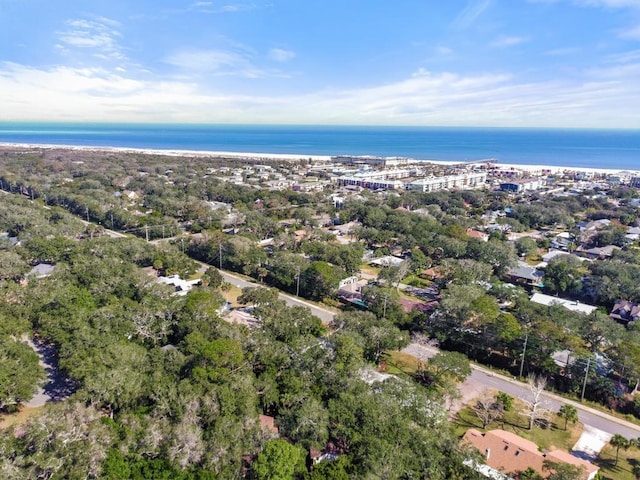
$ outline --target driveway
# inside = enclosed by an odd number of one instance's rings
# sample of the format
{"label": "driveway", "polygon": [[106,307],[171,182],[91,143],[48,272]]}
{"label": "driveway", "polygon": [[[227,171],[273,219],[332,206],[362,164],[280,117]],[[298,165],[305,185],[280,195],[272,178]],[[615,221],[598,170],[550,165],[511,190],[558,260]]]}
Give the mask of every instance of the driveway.
{"label": "driveway", "polygon": [[39,388],[35,395],[27,402],[24,405],[28,407],[40,407],[49,402],[55,402],[63,400],[72,394],[75,390],[75,386],[73,382],[61,374],[57,366],[57,357],[55,349],[53,345],[44,343],[36,339],[26,339],[27,343],[38,355],[40,359],[40,364],[44,369],[46,373],[46,382],[44,386]]}

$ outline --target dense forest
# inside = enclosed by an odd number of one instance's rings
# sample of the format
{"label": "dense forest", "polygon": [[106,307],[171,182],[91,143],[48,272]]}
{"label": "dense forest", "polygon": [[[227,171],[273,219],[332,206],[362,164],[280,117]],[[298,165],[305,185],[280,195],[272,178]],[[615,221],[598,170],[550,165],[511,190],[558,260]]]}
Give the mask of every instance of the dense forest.
{"label": "dense forest", "polygon": [[[474,478],[475,474],[462,464],[471,455],[461,449],[448,423],[446,407],[435,385],[431,389],[399,378],[370,384],[362,372],[380,353],[383,343],[373,349],[371,339],[397,337],[390,349],[405,341],[397,327],[366,312],[345,312],[335,320],[340,326],[324,325],[305,308],[286,306],[271,289],[246,289],[241,300],[253,306],[260,325],[252,329],[224,321],[220,316],[222,281],[214,268],[203,274],[203,284],[185,296],[174,296],[172,288],[159,284],[149,272],[150,266],[190,276],[200,267],[175,244],[156,246],[136,237],[112,238],[72,214],[82,212],[83,201],[91,199],[90,219],[112,194],[98,171],[62,186],[52,186],[41,196],[1,194],[0,231],[8,232],[2,244],[0,377],[2,410],[9,413],[30,397],[45,377],[37,357],[23,339],[33,337],[56,348],[58,373],[68,379],[66,399],[50,404],[19,425],[0,431],[0,471],[5,479],[164,478],[175,479],[245,478],[268,479],[305,478]],[[44,279],[29,273],[33,266],[44,262],[56,266]],[[308,459],[310,450],[325,451],[333,460],[315,465]],[[260,414],[274,418],[277,431],[262,424]]]}
{"label": "dense forest", "polygon": [[[4,478],[186,478],[318,479],[323,478],[475,478],[463,462],[473,454],[460,448],[448,422],[447,401],[460,377],[437,359],[414,378],[401,374],[373,384],[364,372],[378,368],[386,351],[401,348],[417,333],[437,340],[443,348],[513,372],[544,374],[556,390],[577,396],[585,380],[588,398],[640,417],[640,404],[628,395],[640,378],[640,327],[616,323],[607,314],[617,300],[640,301],[640,252],[623,235],[637,220],[637,189],[592,190],[559,197],[531,194],[526,200],[492,190],[427,193],[362,191],[349,195],[339,206],[332,199],[333,189],[312,193],[237,185],[221,180],[221,169],[241,169],[246,180],[252,176],[249,162],[122,153],[7,150],[0,157],[0,232],[7,232],[1,241],[0,410],[12,413],[45,379],[36,354],[24,340],[32,337],[55,348],[59,373],[68,380],[70,395],[14,427],[0,432],[0,470]],[[509,270],[520,260],[538,261],[558,231],[569,232],[575,245],[544,266],[544,292],[600,306],[588,316],[555,305],[545,306],[530,302],[531,287],[505,283]],[[340,281],[359,272],[365,255],[380,256],[390,254],[406,259],[402,266],[386,268],[361,292],[368,311],[340,305],[336,293]],[[265,288],[246,289],[239,298],[260,322],[254,329],[222,319],[224,285],[217,267],[252,277]],[[278,289],[342,309],[331,324],[324,324],[303,307],[290,307],[277,297]],[[433,309],[406,312],[401,303],[401,283],[431,288],[437,301]],[[149,272],[202,277],[202,285],[179,297]],[[570,254],[573,248],[618,245],[611,257],[582,261]],[[342,244],[325,225],[352,224],[352,242]],[[579,231],[580,222],[607,219],[611,224],[587,238]],[[481,228],[493,212],[496,226],[485,241],[468,235],[468,230]],[[306,163],[274,162],[273,169],[304,174]],[[595,354],[607,358],[607,372],[585,369]],[[568,349],[575,361],[560,367],[551,354]],[[41,263],[55,266],[45,279],[28,272]],[[314,464],[309,458],[310,451],[328,452],[333,460]],[[260,415],[274,419],[277,430],[264,426]],[[536,231],[513,241],[506,233]],[[426,268],[438,275],[424,277]]]}

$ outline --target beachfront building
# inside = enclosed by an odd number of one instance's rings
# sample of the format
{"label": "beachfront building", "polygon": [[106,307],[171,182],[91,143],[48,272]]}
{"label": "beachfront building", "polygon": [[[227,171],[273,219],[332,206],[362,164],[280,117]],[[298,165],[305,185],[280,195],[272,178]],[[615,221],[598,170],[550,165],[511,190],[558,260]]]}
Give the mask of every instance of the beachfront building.
{"label": "beachfront building", "polygon": [[341,176],[336,179],[339,186],[356,186],[373,190],[404,189],[404,183],[397,179],[409,177],[414,172],[410,169],[371,170],[365,169],[348,176]]}
{"label": "beachfront building", "polygon": [[472,189],[484,187],[487,177],[486,172],[472,172],[462,174],[437,177],[429,177],[417,180],[406,185],[408,190],[426,192],[430,192],[442,190],[461,189]]}
{"label": "beachfront building", "polygon": [[355,186],[375,190],[383,190],[404,189],[404,184],[401,180],[369,179],[355,176],[353,177],[340,177],[336,180],[340,186]]}
{"label": "beachfront building", "polygon": [[500,190],[503,191],[515,193],[518,193],[526,191],[534,191],[542,188],[545,184],[544,180],[540,179],[527,178],[523,179],[515,179],[505,182],[500,183]]}
{"label": "beachfront building", "polygon": [[367,156],[340,155],[331,157],[331,161],[335,163],[339,163],[351,165],[365,165],[383,167],[394,167],[407,165],[410,161],[410,159],[402,157],[389,157]]}

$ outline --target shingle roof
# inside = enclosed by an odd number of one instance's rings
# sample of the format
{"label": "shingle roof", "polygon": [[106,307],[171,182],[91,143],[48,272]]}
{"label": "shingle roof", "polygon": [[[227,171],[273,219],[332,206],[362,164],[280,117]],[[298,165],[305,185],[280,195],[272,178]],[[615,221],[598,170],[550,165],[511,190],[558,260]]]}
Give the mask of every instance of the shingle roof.
{"label": "shingle roof", "polygon": [[507,473],[514,473],[526,470],[529,466],[545,477],[552,473],[543,468],[544,461],[561,462],[583,467],[585,472],[583,478],[592,478],[598,470],[597,466],[559,450],[544,453],[540,452],[536,444],[513,433],[498,429],[489,431],[484,434],[475,429],[469,429],[464,436],[462,441],[474,446],[485,455],[485,463],[491,467]]}

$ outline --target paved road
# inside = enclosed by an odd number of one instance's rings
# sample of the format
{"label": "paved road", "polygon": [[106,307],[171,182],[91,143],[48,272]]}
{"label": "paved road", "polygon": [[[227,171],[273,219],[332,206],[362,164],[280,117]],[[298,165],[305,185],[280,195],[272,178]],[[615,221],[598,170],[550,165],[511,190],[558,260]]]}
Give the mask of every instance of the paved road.
{"label": "paved road", "polygon": [[[571,404],[577,408],[580,422],[612,434],[620,434],[630,439],[640,437],[640,427],[624,420],[616,418],[594,409],[585,406],[578,402],[566,399],[547,392],[544,396],[547,401],[546,407],[555,412],[564,404]],[[529,390],[527,384],[493,372],[482,367],[472,364],[473,370],[471,375],[460,387],[464,400],[470,400],[486,388],[490,388],[503,391],[516,398],[526,398]],[[336,312],[309,303],[294,296],[280,293],[280,297],[289,305],[302,305],[310,308],[313,314],[317,316],[324,322],[330,322],[334,317]],[[435,355],[439,350],[433,347],[412,343],[402,351],[421,359],[427,359]],[[220,271],[226,281],[241,288],[261,286],[237,275],[224,271]]]}
{"label": "paved road", "polygon": [[[545,407],[553,411],[558,411],[562,404],[571,404],[577,408],[580,422],[612,434],[620,434],[629,439],[640,437],[640,426],[631,423],[583,405],[578,402],[566,399],[550,393],[544,393],[547,403]],[[506,376],[498,374],[479,366],[472,364],[472,373],[460,387],[463,398],[470,400],[485,388],[491,388],[505,392],[516,398],[526,398],[529,391],[527,384],[515,380]],[[412,343],[402,351],[421,359],[427,359],[433,356],[438,352],[438,348]]]}
{"label": "paved road", "polygon": [[[574,401],[565,399],[553,394],[544,394],[548,401],[547,408],[556,411],[564,404],[571,404],[577,408],[580,422],[612,434],[620,434],[628,438],[635,438],[640,437],[640,427],[629,422],[608,415]],[[528,390],[527,385],[502,375],[497,374],[476,365],[472,365],[473,371],[469,378],[461,385],[461,391],[465,399],[473,396],[484,388],[491,388],[503,391],[515,397],[521,398],[526,397]],[[329,323],[338,312],[309,303],[297,297],[280,292],[280,296],[289,306],[305,306],[311,309],[312,313],[320,318],[323,322]],[[416,344],[411,344],[403,351],[422,359],[427,359],[438,353],[437,349]],[[226,281],[241,288],[262,286],[229,272],[220,271]],[[123,233],[105,229],[105,233],[113,237],[127,237]],[[204,267],[209,267],[205,263],[199,262]],[[87,225],[89,222],[83,221]]]}
{"label": "paved road", "polygon": [[[280,292],[279,298],[285,301],[290,306],[301,306],[308,307],[314,315],[318,317],[324,323],[328,323],[332,321],[337,312],[331,310],[327,308],[321,307],[294,296]],[[225,281],[240,288],[265,286],[254,282],[247,280],[240,276],[227,271],[220,271]]]}

